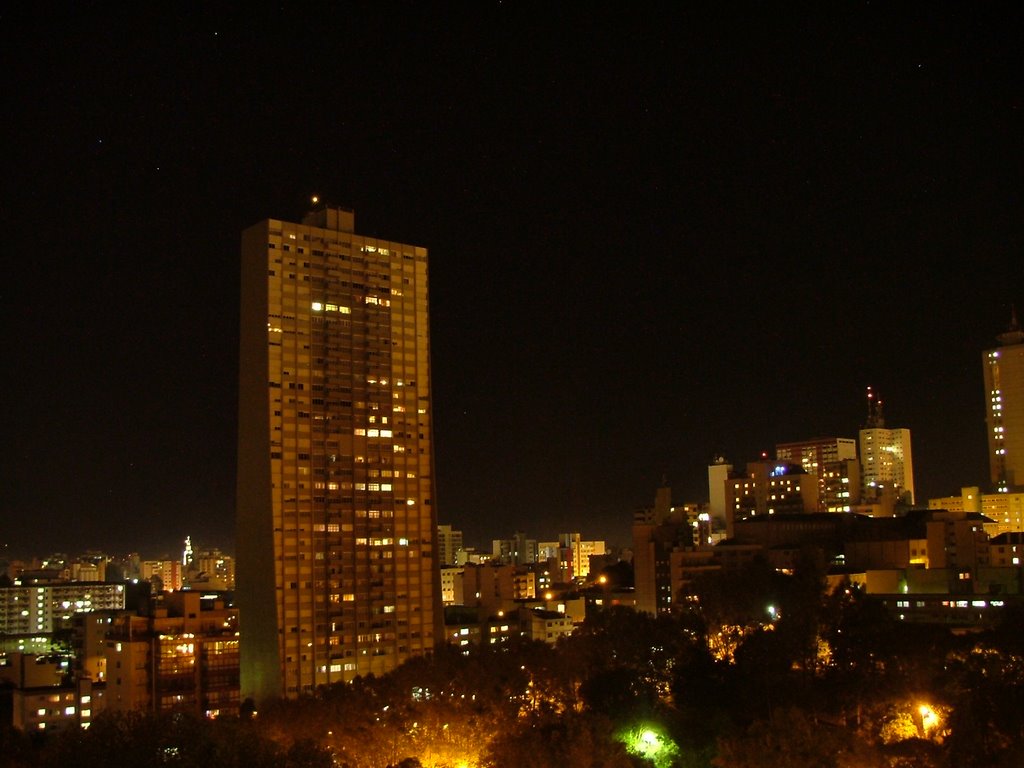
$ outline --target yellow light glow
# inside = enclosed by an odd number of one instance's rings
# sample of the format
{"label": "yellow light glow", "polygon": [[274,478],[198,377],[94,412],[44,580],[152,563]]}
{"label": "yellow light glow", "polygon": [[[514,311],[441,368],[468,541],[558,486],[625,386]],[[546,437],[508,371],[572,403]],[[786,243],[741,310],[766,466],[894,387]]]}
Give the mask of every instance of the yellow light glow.
{"label": "yellow light glow", "polygon": [[938,725],[939,719],[938,715],[928,704],[923,704],[919,706],[918,711],[922,718],[922,726],[925,732],[926,732]]}

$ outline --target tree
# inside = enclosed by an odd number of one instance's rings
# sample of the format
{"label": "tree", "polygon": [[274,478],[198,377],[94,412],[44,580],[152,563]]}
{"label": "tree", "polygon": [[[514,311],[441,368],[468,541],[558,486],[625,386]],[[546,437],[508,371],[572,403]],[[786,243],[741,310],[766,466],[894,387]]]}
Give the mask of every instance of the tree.
{"label": "tree", "polygon": [[951,710],[947,724],[950,733],[946,741],[952,764],[966,768],[978,768],[1008,765],[1007,756],[1014,755],[1018,761],[1024,750],[1024,720],[1020,717],[1024,709],[1024,658],[1002,652],[988,646],[979,646],[966,653],[951,655],[948,665],[950,676],[947,682]]}
{"label": "tree", "polygon": [[775,711],[770,719],[757,720],[747,730],[720,737],[718,753],[712,760],[712,765],[721,768],[855,768],[887,768],[887,764],[876,750],[847,729],[812,719],[798,708],[783,708]]}
{"label": "tree", "polygon": [[636,768],[636,763],[628,754],[623,744],[613,739],[611,724],[606,718],[586,713],[567,713],[558,717],[543,715],[526,719],[512,730],[497,734],[486,749],[482,765],[488,768],[520,768],[525,765],[534,768],[564,768],[568,766],[586,766],[590,768]]}

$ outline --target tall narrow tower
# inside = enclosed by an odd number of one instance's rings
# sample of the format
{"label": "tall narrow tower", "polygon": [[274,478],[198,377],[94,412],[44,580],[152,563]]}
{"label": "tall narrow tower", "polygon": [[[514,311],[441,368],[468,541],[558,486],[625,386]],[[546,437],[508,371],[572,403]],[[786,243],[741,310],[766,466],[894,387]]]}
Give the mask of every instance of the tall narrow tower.
{"label": "tall narrow tower", "polygon": [[1007,331],[997,336],[998,346],[983,353],[983,371],[986,401],[986,421],[991,483],[994,491],[1013,493],[1024,491],[1024,337],[1014,308],[1011,313],[1011,321]]}
{"label": "tall narrow tower", "polygon": [[859,433],[859,440],[863,497],[865,501],[879,500],[914,504],[914,485],[910,430],[903,428],[886,428],[881,399],[876,397],[871,387],[867,388],[868,411],[866,423]]}
{"label": "tall narrow tower", "polygon": [[426,248],[356,235],[352,210],[320,205],[299,223],[267,219],[242,233],[238,473],[237,478],[237,595],[241,637],[241,695],[257,703],[276,696],[295,697],[322,685],[370,674],[383,674],[434,646],[441,624],[432,443],[427,256]]}

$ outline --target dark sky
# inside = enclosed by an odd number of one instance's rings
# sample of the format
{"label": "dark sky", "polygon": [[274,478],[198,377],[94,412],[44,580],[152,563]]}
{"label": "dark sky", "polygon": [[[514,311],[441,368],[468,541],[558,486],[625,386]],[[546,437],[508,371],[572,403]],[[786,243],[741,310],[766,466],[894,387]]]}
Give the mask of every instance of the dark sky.
{"label": "dark sky", "polygon": [[520,529],[541,540],[569,530],[627,545],[631,511],[650,502],[664,475],[677,502],[707,499],[706,464],[719,452],[739,466],[779,443],[822,435],[856,437],[866,415],[865,387],[881,393],[889,426],[911,429],[919,499],[987,482],[981,354],[1024,302],[1024,62],[1021,6],[975,3],[688,4],[684,3],[337,3],[234,13],[217,4],[163,4],[145,12],[74,2],[0,15],[3,92],[3,456],[0,465],[0,542],[14,555],[97,548],[157,555],[179,549],[186,534],[200,545],[233,548],[239,232],[259,219],[301,217],[311,193],[355,209],[358,232],[426,246],[431,257],[433,386],[439,517],[479,546]]}

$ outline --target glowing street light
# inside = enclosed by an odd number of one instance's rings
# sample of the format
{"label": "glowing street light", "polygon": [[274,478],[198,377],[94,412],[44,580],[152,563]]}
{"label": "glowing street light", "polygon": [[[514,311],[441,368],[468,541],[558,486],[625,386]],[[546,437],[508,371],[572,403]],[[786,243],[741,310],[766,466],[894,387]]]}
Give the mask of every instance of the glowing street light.
{"label": "glowing street light", "polygon": [[937,727],[939,723],[939,718],[938,713],[927,704],[922,704],[917,708],[922,720],[922,728],[925,735],[931,730]]}

